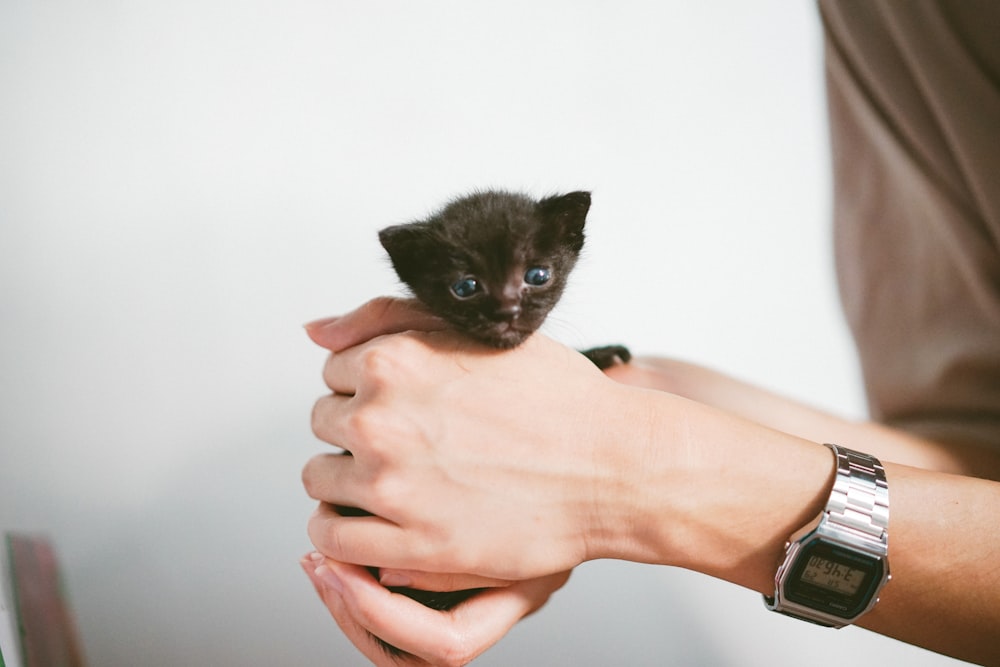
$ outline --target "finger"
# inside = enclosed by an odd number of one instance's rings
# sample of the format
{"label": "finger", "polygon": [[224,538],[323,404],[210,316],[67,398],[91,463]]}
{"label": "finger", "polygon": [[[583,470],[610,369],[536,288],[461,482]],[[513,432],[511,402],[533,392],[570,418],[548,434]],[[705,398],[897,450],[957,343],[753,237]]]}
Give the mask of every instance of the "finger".
{"label": "finger", "polygon": [[416,300],[387,297],[379,297],[369,301],[353,311],[343,316],[318,320],[305,325],[306,332],[315,343],[334,352],[338,352],[381,335],[411,330],[433,331],[445,328],[443,321],[427,312]]}
{"label": "finger", "polygon": [[318,454],[310,459],[303,468],[302,473],[303,487],[310,498],[332,505],[353,506],[365,505],[364,485],[355,484],[350,468],[356,463],[353,457],[340,454]]}
{"label": "finger", "polygon": [[311,416],[311,427],[315,436],[323,441],[346,450],[351,451],[353,443],[351,430],[347,426],[347,414],[350,409],[350,397],[337,394],[331,394],[319,398],[314,404]]}
{"label": "finger", "polygon": [[324,580],[316,572],[318,565],[322,565],[322,556],[318,562],[312,560],[308,562],[303,561],[303,568],[319,594],[322,601],[339,627],[352,644],[374,664],[381,667],[396,667],[400,665],[425,666],[427,662],[401,652],[398,656],[389,654],[373,635],[352,617],[343,600],[340,590],[342,586],[339,579],[331,579],[328,575]]}
{"label": "finger", "polygon": [[478,656],[497,641],[519,620],[539,607],[569,577],[567,573],[515,584],[509,587],[489,590],[472,597],[449,612],[431,610],[402,595],[393,594],[375,582],[364,569],[328,560],[325,568],[319,568],[316,573],[322,579],[337,580],[346,610],[353,620],[370,633],[400,649],[434,664],[465,664]]}
{"label": "finger", "polygon": [[360,348],[356,346],[343,351],[330,354],[325,361],[322,373],[323,381],[333,393],[343,396],[354,396],[358,386],[362,369],[361,353],[365,344],[361,344]]}
{"label": "finger", "polygon": [[356,395],[360,386],[376,391],[391,384],[402,373],[413,373],[427,351],[429,333],[425,333],[393,337],[389,339],[382,337],[365,341],[347,349],[329,355],[323,368],[323,380],[334,393],[346,396]]}
{"label": "finger", "polygon": [[435,573],[410,570],[382,568],[379,573],[379,581],[383,586],[415,588],[419,590],[444,592],[482,588],[504,587],[513,584],[510,580],[464,574]]}
{"label": "finger", "polygon": [[[323,600],[323,584],[315,574],[316,569],[323,559],[322,555],[317,552],[313,552],[305,556],[300,559],[299,564],[310,580],[318,596]],[[319,557],[317,562],[316,556]]]}
{"label": "finger", "polygon": [[[307,523],[307,531],[310,539],[317,550],[338,561],[404,569],[414,569],[413,558],[426,557],[426,545],[417,543],[394,523],[376,515],[346,516],[338,513],[335,507],[322,502]],[[347,506],[364,508],[364,504],[352,504],[348,501]]]}

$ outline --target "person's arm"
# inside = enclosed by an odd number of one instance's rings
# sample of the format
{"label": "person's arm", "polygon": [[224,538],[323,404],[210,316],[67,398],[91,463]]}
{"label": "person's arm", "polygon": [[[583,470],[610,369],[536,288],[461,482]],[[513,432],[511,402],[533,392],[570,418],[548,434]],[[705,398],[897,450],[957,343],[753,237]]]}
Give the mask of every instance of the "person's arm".
{"label": "person's arm", "polygon": [[[954,635],[951,627],[936,620],[941,609],[962,609],[971,613],[953,622],[989,643],[1000,627],[1000,611],[997,607],[1000,579],[994,576],[979,579],[996,553],[995,529],[976,519],[994,517],[1000,509],[997,485],[968,479],[917,474],[896,464],[994,480],[1000,479],[1000,454],[988,450],[931,441],[872,422],[845,420],[701,366],[665,358],[642,358],[608,369],[608,375],[623,383],[686,396],[767,426],[817,442],[827,441],[867,451],[887,463],[891,485],[891,564],[895,581],[883,591],[881,602],[858,625],[909,642],[960,657],[990,656],[967,644],[964,634]],[[903,577],[924,582],[925,591],[901,596],[894,590]],[[941,584],[952,578],[967,576],[969,580],[961,588]],[[971,602],[982,595],[993,614],[980,614],[981,607]],[[953,531],[964,524],[967,540],[955,543]],[[985,544],[976,539],[976,530],[985,530]],[[928,620],[927,624],[913,624],[911,615]],[[987,665],[998,660],[995,647],[991,658],[985,659]],[[919,535],[919,541],[907,542],[910,534]],[[929,553],[939,552],[938,558],[928,557]],[[909,517],[911,525],[899,525]],[[916,576],[908,575],[911,566]]]}
{"label": "person's arm", "polygon": [[943,472],[1000,480],[1000,453],[968,445],[931,441],[875,422],[846,420],[708,368],[678,360],[656,357],[635,358],[628,364],[619,364],[607,370],[609,376],[623,383],[677,394],[718,408],[761,424],[817,442],[828,441],[866,451],[880,459]]}
{"label": "person's arm", "polygon": [[[563,571],[591,558],[617,558],[690,568],[769,595],[786,538],[818,514],[828,494],[833,472],[830,451],[814,442],[669,393],[641,389],[609,381],[573,351],[537,335],[518,349],[500,355],[471,347],[456,336],[442,333],[388,336],[334,353],[327,365],[326,380],[335,393],[316,404],[313,429],[320,438],[351,450],[354,456],[319,456],[304,471],[305,488],[322,503],[308,526],[314,545],[331,559],[410,571],[459,572],[508,579],[529,579]],[[989,663],[1000,662],[995,637],[1000,630],[1000,572],[993,563],[1000,547],[994,519],[1000,504],[1000,484],[885,462],[890,485],[890,559],[894,580],[883,590],[882,601],[858,625],[958,657]],[[406,622],[359,579],[343,571],[336,597],[356,618],[375,619],[385,627]],[[311,336],[321,344],[336,339],[357,342],[394,324],[350,317]],[[345,518],[332,511],[331,504],[361,506],[378,516]],[[850,442],[850,447],[879,454],[885,444],[874,429],[865,444]],[[463,654],[456,645],[446,643],[435,656]],[[453,634],[459,644],[469,635]]]}

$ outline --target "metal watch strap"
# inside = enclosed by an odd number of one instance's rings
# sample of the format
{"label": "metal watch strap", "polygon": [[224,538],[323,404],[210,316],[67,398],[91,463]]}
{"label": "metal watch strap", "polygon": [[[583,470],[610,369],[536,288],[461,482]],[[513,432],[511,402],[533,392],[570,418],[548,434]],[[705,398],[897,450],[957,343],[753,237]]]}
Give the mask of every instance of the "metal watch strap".
{"label": "metal watch strap", "polygon": [[875,457],[832,444],[825,444],[835,453],[837,468],[833,488],[825,510],[827,524],[830,528],[843,529],[850,533],[854,533],[871,543],[873,550],[884,556],[887,552],[888,512],[888,489],[884,468]]}
{"label": "metal watch strap", "polygon": [[[876,457],[832,444],[825,444],[834,454],[836,465],[835,477],[828,501],[820,515],[790,538],[786,546],[786,555],[775,576],[775,594],[762,596],[768,609],[806,621],[830,627],[843,627],[871,609],[878,600],[878,592],[890,578],[888,566],[888,487],[883,467]],[[865,597],[848,600],[825,599],[814,591],[823,589],[824,584],[803,583],[803,574],[813,561],[830,563],[829,558],[851,558],[850,552],[857,553],[858,565],[866,558],[876,559],[882,563],[866,575],[878,578],[870,581]],[[799,586],[811,586],[812,592]],[[786,590],[786,586],[795,586],[795,590]],[[812,557],[822,549],[824,554]],[[853,566],[845,565],[849,573]]]}

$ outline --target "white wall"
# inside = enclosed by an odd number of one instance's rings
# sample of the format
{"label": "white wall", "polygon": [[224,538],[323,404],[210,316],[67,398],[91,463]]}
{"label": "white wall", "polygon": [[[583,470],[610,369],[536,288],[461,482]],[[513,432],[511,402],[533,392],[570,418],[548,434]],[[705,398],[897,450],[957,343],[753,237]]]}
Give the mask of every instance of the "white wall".
{"label": "white wall", "polygon": [[[638,351],[691,358],[847,415],[864,414],[852,348],[838,313],[828,243],[828,191],[818,18],[812,4],[794,0],[469,2],[200,0],[93,2],[5,0],[0,12],[0,528],[46,532],[59,546],[91,663],[104,666],[365,664],[329,621],[295,562],[309,547],[304,528],[311,506],[298,484],[301,464],[320,448],[307,427],[324,353],[309,344],[299,324],[397,289],[374,233],[385,225],[419,216],[453,194],[488,185],[545,193],[582,188],[594,190],[588,253],[548,332],[574,346],[622,340]],[[601,562],[584,566],[543,612],[524,623],[479,662],[484,665],[791,665],[806,650],[813,665],[839,665],[857,649],[855,665],[945,665],[948,661],[857,630],[825,631],[767,613],[755,594],[680,570]]]}

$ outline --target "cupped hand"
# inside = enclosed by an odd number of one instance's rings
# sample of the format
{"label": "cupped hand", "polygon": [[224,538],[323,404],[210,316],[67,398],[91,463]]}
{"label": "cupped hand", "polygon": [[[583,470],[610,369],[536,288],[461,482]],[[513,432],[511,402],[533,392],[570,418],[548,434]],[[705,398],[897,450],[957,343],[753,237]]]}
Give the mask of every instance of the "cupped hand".
{"label": "cupped hand", "polygon": [[[315,553],[301,560],[301,566],[313,584],[317,593],[339,626],[352,643],[377,666],[452,666],[465,665],[498,641],[517,622],[543,605],[552,593],[568,581],[570,573],[564,572],[493,589],[476,595],[448,612],[431,610],[402,595],[395,594],[379,585],[364,568],[336,562]],[[391,655],[374,638],[380,638],[402,651],[403,655]]]}

